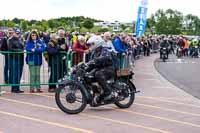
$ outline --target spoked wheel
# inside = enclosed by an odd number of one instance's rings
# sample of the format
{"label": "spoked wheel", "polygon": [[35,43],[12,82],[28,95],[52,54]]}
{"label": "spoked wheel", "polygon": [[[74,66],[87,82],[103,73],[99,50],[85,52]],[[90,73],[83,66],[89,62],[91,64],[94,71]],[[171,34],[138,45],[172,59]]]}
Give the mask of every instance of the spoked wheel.
{"label": "spoked wheel", "polygon": [[71,114],[77,114],[83,111],[85,108],[87,104],[86,98],[82,90],[81,88],[80,90],[80,86],[77,85],[72,83],[70,83],[61,87],[56,90],[55,99],[56,99],[56,103],[61,110],[66,113]]}
{"label": "spoked wheel", "polygon": [[120,100],[115,102],[115,105],[120,108],[129,108],[133,103],[135,99],[135,92],[136,88],[135,88],[134,84],[131,83],[131,81],[124,80],[120,80],[120,82],[122,82],[126,84],[126,90],[125,88],[122,92],[123,100]]}

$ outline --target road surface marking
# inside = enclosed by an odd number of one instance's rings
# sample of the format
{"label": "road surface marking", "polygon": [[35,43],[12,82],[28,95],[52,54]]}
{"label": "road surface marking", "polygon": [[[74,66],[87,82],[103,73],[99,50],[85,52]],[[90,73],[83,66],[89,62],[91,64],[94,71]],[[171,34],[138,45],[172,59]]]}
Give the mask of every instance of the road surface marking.
{"label": "road surface marking", "polygon": [[183,100],[185,99],[183,98],[180,99],[184,99],[182,100],[175,98],[162,97],[154,97],[156,98],[168,100],[174,100],[182,102],[192,102],[192,100],[187,99]]}
{"label": "road surface marking", "polygon": [[[180,124],[187,125],[200,128],[200,125],[195,124],[187,122],[180,121],[172,119],[164,118],[165,117],[160,117],[152,115],[142,113],[138,112],[134,112],[126,110],[121,110],[113,108],[112,109],[117,111],[120,112],[125,112],[129,113],[143,116],[152,118],[157,119],[164,120],[170,122],[178,123]],[[172,112],[180,113],[188,115],[196,116],[200,117],[200,114],[189,113],[187,112],[179,111],[171,109],[167,109],[155,106],[142,104],[134,103],[137,105],[148,107],[153,108],[159,109]],[[38,94],[35,95],[47,97],[50,98],[54,98],[51,96],[49,96]],[[104,108],[106,108],[105,106]]]}
{"label": "road surface marking", "polygon": [[163,80],[153,78],[145,79],[145,78],[141,80],[143,80],[156,81],[162,82],[161,81]]}
{"label": "road surface marking", "polygon": [[145,107],[158,109],[167,111],[174,112],[178,113],[183,114],[194,116],[200,117],[200,114],[192,113],[181,111],[180,111],[173,109],[165,108],[157,106],[150,105],[138,103],[134,103],[135,105],[144,106]]}
{"label": "road surface marking", "polygon": [[41,123],[50,125],[58,127],[65,128],[80,132],[87,133],[94,133],[91,131],[87,130],[79,128],[78,128],[71,126],[67,125],[54,122],[43,120],[32,117],[30,117],[26,116],[13,113],[6,112],[2,111],[0,111],[0,115],[1,114],[14,117],[18,118],[32,121]]}
{"label": "road surface marking", "polygon": [[118,109],[114,108],[107,108],[109,109],[113,109],[119,112],[125,112],[131,114],[143,116],[151,118],[158,119],[170,122],[172,122],[185,125],[196,127],[200,128],[200,125],[195,124],[187,122],[180,121],[172,119],[164,118],[166,117],[161,117],[153,115],[145,114],[146,113],[135,112],[127,110]]}
{"label": "road surface marking", "polygon": [[[200,128],[200,125],[195,124],[187,122],[180,121],[172,119],[164,118],[165,117],[160,117],[152,115],[142,113],[129,111],[127,110],[123,110],[112,108],[113,109],[119,112],[125,112],[138,115],[149,117],[153,118],[167,121],[181,124],[186,125],[187,125]],[[188,115],[196,116],[200,117],[200,114],[189,113],[187,112],[179,111],[171,109],[162,108],[157,106],[148,105],[136,103],[134,104],[138,105],[142,105],[142,106],[154,108],[163,110],[173,112],[180,113]],[[42,95],[42,96],[50,98],[54,98],[52,96],[48,96]],[[106,108],[105,106],[104,108]]]}
{"label": "road surface marking", "polygon": [[156,86],[152,88],[159,88],[157,89],[161,88],[160,89],[164,88],[167,89],[171,89],[175,87],[171,87],[161,86]]}
{"label": "road surface marking", "polygon": [[162,130],[155,128],[153,128],[145,126],[135,124],[127,122],[116,120],[115,120],[108,118],[96,116],[86,115],[88,114],[83,114],[83,116],[86,116],[91,118],[100,119],[113,122],[114,123],[123,124],[124,125],[128,125],[132,127],[136,127],[145,129],[158,132],[163,133],[171,133],[168,131]]}
{"label": "road surface marking", "polygon": [[176,102],[168,100],[162,100],[158,98],[152,97],[150,97],[138,96],[138,98],[146,99],[150,99],[158,101],[170,103],[182,105],[190,107],[200,108],[200,106],[188,104],[180,102]]}
{"label": "road surface marking", "polygon": [[[79,115],[84,116],[90,118],[100,119],[101,120],[108,121],[113,123],[126,125],[128,126],[140,128],[152,131],[154,131],[162,133],[171,133],[171,132],[163,130],[157,129],[159,128],[154,128],[146,126],[144,126],[132,123],[127,122],[114,119],[104,117],[92,115],[90,114],[82,113]],[[6,98],[4,98],[0,97],[1,100],[3,100],[11,102],[23,104],[33,106],[31,107],[36,107],[45,109],[49,109],[53,110],[58,111],[60,112],[61,111],[57,108],[47,106],[38,104],[34,104],[32,103],[26,102],[15,100],[10,99]]]}
{"label": "road surface marking", "polygon": [[[176,113],[188,115],[200,117],[200,114],[193,113],[181,111],[173,109],[165,108],[157,106],[150,105],[138,103],[134,103],[135,105],[144,106],[145,107],[158,109],[172,112],[176,112]],[[55,98],[52,96],[43,95],[39,94],[35,94],[33,95],[41,96],[53,99]]]}
{"label": "road surface marking", "polygon": [[151,72],[139,72],[137,71],[134,73],[139,74],[137,73],[141,74],[150,75],[156,76],[160,76],[160,74]]}

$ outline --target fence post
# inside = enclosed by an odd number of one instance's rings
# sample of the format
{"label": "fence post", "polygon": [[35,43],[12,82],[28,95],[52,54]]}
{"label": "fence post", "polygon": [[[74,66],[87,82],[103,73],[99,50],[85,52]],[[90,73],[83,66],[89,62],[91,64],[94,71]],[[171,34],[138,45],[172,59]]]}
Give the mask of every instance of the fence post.
{"label": "fence post", "polygon": [[84,52],[83,57],[83,62],[86,63],[86,54]]}
{"label": "fence post", "polygon": [[3,96],[1,95],[7,92],[3,91],[2,92],[2,87],[0,85],[0,96]]}

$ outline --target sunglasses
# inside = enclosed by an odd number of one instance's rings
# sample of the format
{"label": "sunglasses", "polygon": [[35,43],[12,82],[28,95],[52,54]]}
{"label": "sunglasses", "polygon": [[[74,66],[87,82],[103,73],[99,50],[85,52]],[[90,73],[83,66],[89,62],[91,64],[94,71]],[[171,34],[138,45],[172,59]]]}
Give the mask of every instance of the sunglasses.
{"label": "sunglasses", "polygon": [[33,34],[32,34],[31,36],[37,36]]}

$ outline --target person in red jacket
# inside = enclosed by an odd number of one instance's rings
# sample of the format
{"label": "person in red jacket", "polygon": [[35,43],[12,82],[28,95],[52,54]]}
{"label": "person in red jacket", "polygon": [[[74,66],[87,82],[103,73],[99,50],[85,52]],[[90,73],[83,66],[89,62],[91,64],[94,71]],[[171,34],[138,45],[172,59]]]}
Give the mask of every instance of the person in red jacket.
{"label": "person in red jacket", "polygon": [[79,34],[78,39],[73,45],[72,50],[76,52],[75,56],[73,56],[73,63],[72,61],[73,65],[77,65],[78,63],[83,61],[83,55],[84,53],[87,54],[89,53],[89,49],[86,44],[85,39],[81,34],[80,36]]}

